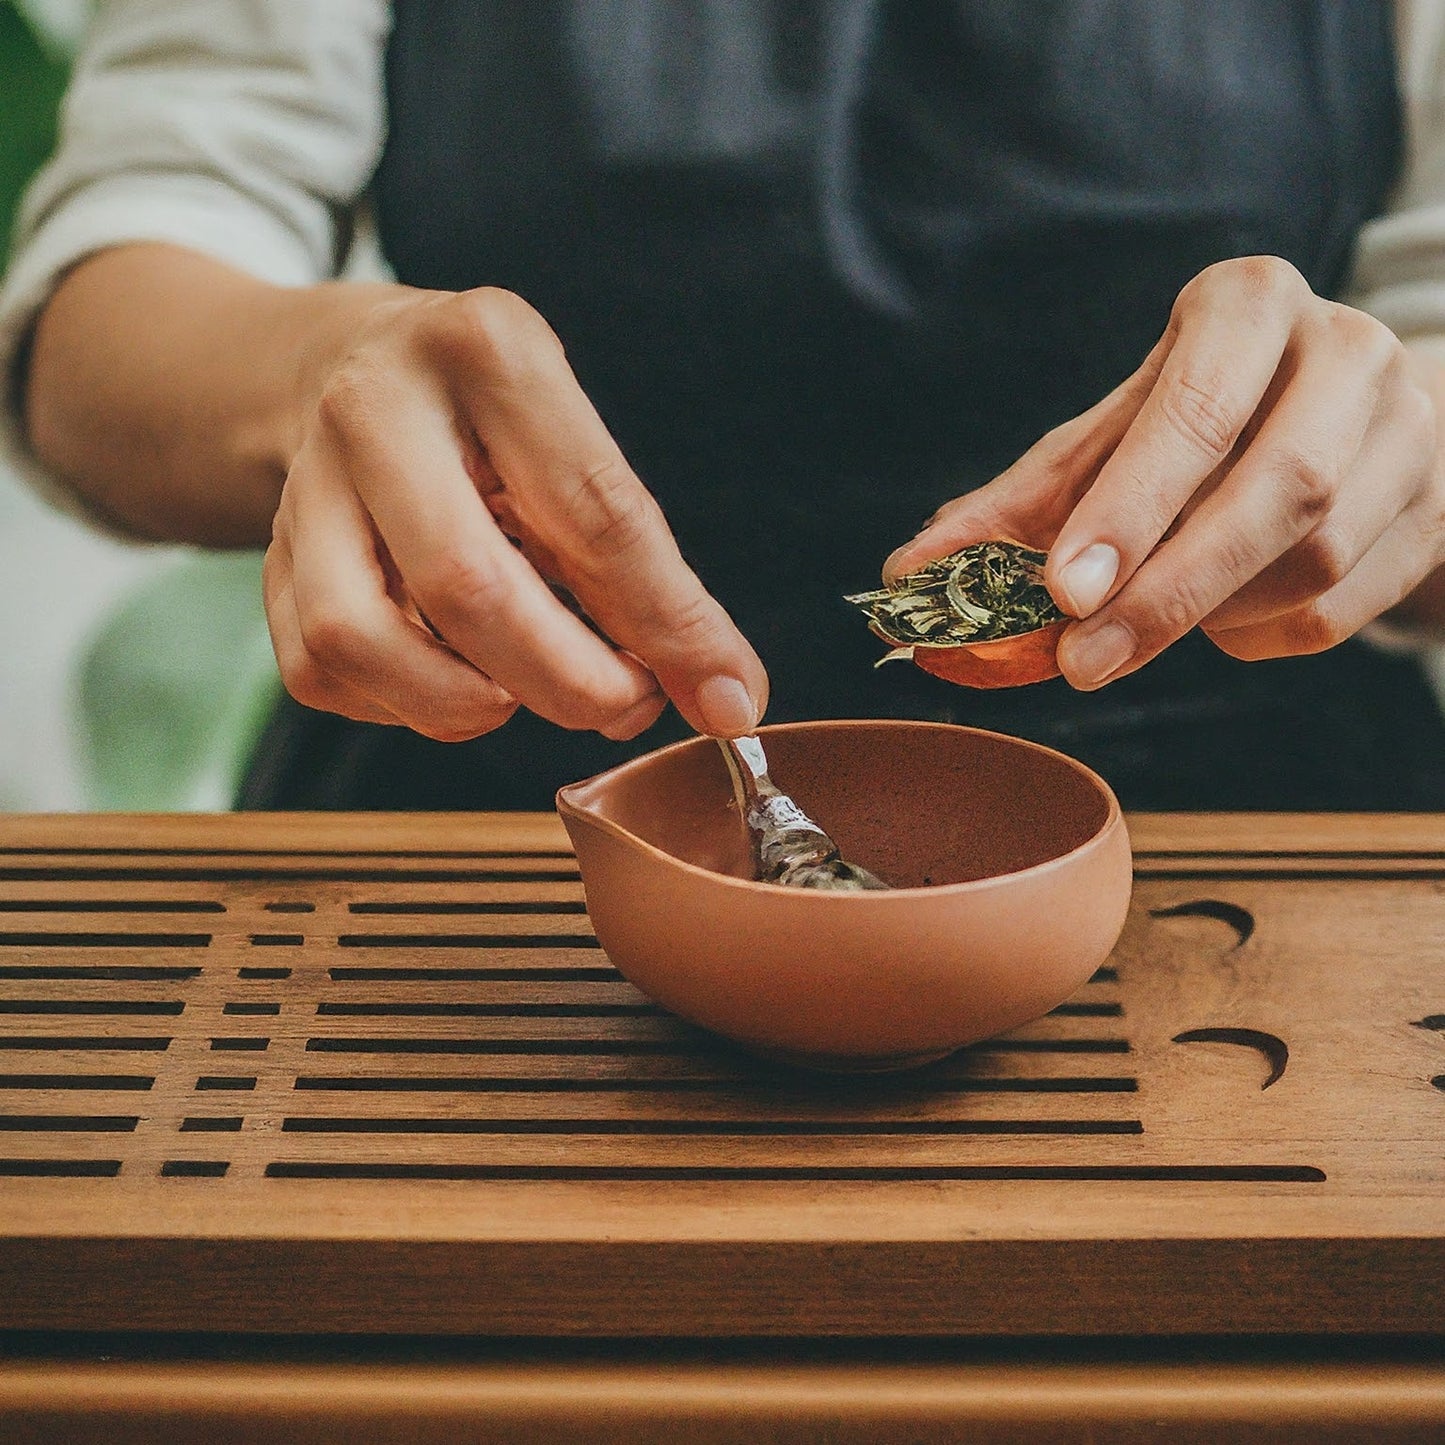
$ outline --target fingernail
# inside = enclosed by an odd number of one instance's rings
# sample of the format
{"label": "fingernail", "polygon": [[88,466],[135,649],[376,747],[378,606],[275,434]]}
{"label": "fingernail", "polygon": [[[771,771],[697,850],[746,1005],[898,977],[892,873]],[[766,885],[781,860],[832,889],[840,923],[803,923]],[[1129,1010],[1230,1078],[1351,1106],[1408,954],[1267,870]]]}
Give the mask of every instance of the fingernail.
{"label": "fingernail", "polygon": [[633,738],[657,720],[659,713],[659,704],[664,701],[660,694],[652,693],[602,731],[604,736],[616,741],[623,741]]}
{"label": "fingernail", "polygon": [[1059,585],[1065,595],[1061,601],[1073,616],[1082,617],[1090,615],[1100,606],[1117,576],[1120,563],[1119,553],[1112,545],[1096,543],[1085,548],[1059,572]]}
{"label": "fingernail", "polygon": [[1072,683],[1085,688],[1098,686],[1130,660],[1136,649],[1136,641],[1131,631],[1121,623],[1110,621],[1084,637],[1067,632],[1060,644],[1060,662]]}
{"label": "fingernail", "polygon": [[696,696],[697,705],[709,733],[724,737],[736,737],[752,732],[757,725],[758,709],[743,683],[734,677],[718,675],[708,679],[699,686]]}

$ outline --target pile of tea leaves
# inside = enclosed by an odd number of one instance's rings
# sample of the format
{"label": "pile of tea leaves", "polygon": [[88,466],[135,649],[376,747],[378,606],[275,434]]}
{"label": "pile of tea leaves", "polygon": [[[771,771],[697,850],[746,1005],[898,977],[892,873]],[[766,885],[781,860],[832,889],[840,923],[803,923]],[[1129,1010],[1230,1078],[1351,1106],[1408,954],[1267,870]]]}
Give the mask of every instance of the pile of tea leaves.
{"label": "pile of tea leaves", "polygon": [[867,614],[874,632],[897,647],[951,646],[997,640],[1035,631],[1064,618],[1042,581],[1047,554],[1006,540],[976,543],[896,580],[887,588],[846,597]]}

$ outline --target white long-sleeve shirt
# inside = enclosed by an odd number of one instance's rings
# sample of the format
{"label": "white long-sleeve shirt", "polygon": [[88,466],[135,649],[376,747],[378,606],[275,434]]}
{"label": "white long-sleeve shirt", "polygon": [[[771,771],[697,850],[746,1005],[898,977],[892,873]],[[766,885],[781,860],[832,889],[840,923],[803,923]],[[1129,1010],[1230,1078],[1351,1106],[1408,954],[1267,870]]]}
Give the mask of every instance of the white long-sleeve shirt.
{"label": "white long-sleeve shirt", "polygon": [[[61,276],[86,255],[119,243],[152,239],[188,246],[277,284],[306,285],[336,275],[385,136],[383,56],[391,19],[387,0],[105,0],[82,50],[64,108],[59,148],[30,189],[19,219],[11,264],[0,299],[0,448],[37,487],[69,510],[84,510],[40,468],[25,443],[14,373],[19,346]],[[1358,240],[1350,300],[1380,318],[1405,340],[1445,356],[1445,0],[1396,0],[1399,81],[1405,109],[1405,161],[1387,213],[1365,227]]]}

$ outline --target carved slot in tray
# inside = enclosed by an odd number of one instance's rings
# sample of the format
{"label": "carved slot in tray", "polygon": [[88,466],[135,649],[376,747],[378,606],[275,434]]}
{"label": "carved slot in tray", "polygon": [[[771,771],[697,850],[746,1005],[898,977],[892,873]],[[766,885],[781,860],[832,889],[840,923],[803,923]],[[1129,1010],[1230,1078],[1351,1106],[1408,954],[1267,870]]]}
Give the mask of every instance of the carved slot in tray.
{"label": "carved slot in tray", "polygon": [[795,1210],[800,1233],[833,1186],[875,1190],[878,1207],[933,1221],[987,1217],[993,1234],[1067,1231],[1068,1211],[1115,1210],[1121,1237],[1173,1220],[1184,1237],[1215,1209],[1223,1232],[1291,1232],[1304,1217],[1358,1219],[1351,1200],[1399,1194],[1417,1214],[1445,1191],[1445,1157],[1419,1143],[1445,1133],[1440,1034],[1420,1024],[1442,1005],[1439,918],[1445,851],[1140,852],[1135,907],[1116,955],[1074,998],[1034,1024],[911,1075],[861,1081],[807,1076],[765,1064],[666,1015],[613,971],[590,932],[575,864],[559,847],[286,848],[250,819],[254,847],[209,846],[200,820],[194,847],[8,846],[0,864],[0,1204],[42,1210],[40,1190],[85,1184],[73,1205],[101,1237],[116,1227],[115,1200],[143,1198],[158,1235],[170,1208],[214,1238],[300,1208],[295,1191],[314,1188],[319,1208],[349,1208],[365,1185],[400,1203],[439,1185],[495,1188],[487,1207],[526,1219],[521,1186],[656,1186],[624,1199],[634,1221],[665,1218],[669,1186],[687,1186],[689,1207]]}

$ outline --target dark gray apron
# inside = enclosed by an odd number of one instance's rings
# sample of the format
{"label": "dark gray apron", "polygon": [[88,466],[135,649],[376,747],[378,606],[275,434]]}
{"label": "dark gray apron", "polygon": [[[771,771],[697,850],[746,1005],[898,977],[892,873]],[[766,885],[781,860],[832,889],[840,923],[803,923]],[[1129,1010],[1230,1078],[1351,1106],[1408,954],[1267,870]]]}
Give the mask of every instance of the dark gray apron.
{"label": "dark gray apron", "polygon": [[[1323,295],[1341,287],[1358,227],[1379,211],[1398,164],[1399,126],[1390,8],[1376,0],[957,0],[957,4],[844,0],[399,0],[388,60],[389,138],[375,188],[383,244],[403,281],[441,289],[500,284],[526,296],[559,331],[581,381],[666,513],[688,558],[757,648],[773,678],[772,721],[829,716],[909,716],[973,723],[1039,738],[1091,762],[1134,808],[1435,808],[1445,806],[1445,726],[1415,666],[1352,643],[1317,657],[1240,665],[1194,634],[1136,675],[1089,696],[1056,682],[999,694],[963,691],[903,666],[873,671],[880,648],[840,595],[873,585],[883,558],[943,501],[989,478],[1047,429],[1087,407],[1135,367],[1160,334],[1178,289],[1210,262],[1259,252],[1288,257]],[[312,713],[287,702],[264,740],[242,797],[252,807],[549,807],[554,788],[680,734],[675,715],[627,746],[560,730],[523,713],[493,736],[456,746]]]}

